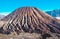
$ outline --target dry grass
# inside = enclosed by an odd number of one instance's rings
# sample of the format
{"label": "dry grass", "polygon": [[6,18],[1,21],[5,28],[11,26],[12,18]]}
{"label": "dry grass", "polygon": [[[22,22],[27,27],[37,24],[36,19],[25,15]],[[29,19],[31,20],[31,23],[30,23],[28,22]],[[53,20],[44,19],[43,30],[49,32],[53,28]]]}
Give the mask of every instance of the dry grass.
{"label": "dry grass", "polygon": [[[42,38],[41,34],[33,33],[20,33],[20,35],[18,35],[13,33],[8,35],[4,34],[0,34],[0,39],[42,39]],[[45,39],[60,39],[60,37],[54,36],[52,37],[48,37]]]}
{"label": "dry grass", "polygon": [[36,33],[31,33],[33,34],[29,33],[20,33],[20,35],[9,34],[11,35],[0,34],[0,39],[40,39],[41,37],[41,35]]}

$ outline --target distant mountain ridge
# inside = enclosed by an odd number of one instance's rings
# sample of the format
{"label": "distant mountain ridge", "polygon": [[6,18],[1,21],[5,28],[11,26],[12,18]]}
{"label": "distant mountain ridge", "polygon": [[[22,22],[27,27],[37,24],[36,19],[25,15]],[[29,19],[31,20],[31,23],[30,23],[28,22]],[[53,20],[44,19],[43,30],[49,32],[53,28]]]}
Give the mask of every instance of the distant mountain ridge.
{"label": "distant mountain ridge", "polygon": [[0,15],[0,19],[4,18],[5,16],[4,15]]}
{"label": "distant mountain ridge", "polygon": [[50,11],[46,11],[46,13],[54,17],[60,17],[60,9],[55,9],[57,10]]}

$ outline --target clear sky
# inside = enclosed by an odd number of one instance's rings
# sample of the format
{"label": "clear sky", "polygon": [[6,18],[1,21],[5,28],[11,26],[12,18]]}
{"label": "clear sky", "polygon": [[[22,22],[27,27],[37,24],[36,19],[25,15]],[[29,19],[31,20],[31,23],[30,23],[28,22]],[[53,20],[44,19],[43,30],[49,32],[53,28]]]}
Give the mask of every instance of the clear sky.
{"label": "clear sky", "polygon": [[60,0],[0,0],[0,14],[2,14],[6,15],[18,8],[21,7],[27,6],[31,6],[36,7],[43,11],[52,10],[56,9],[60,9]]}

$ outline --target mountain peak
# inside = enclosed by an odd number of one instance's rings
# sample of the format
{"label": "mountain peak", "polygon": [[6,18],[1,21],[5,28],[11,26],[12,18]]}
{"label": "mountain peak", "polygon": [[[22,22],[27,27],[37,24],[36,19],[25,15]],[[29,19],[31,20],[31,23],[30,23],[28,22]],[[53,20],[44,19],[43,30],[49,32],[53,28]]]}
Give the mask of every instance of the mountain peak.
{"label": "mountain peak", "polygon": [[36,33],[46,33],[51,32],[56,33],[60,33],[59,29],[60,31],[59,27],[60,29],[60,24],[52,17],[45,13],[41,11],[36,8],[32,7],[21,7],[23,8],[19,8],[17,9],[13,12],[4,18],[3,20],[7,21],[7,23],[3,24],[3,25],[0,29],[1,29],[0,32],[5,33],[7,33],[16,32],[17,34],[23,32]]}

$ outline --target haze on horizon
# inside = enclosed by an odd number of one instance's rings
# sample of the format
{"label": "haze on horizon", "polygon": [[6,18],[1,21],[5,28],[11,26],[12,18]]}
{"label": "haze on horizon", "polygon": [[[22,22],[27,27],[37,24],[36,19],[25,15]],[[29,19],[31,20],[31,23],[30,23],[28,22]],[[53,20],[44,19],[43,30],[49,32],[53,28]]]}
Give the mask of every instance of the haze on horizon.
{"label": "haze on horizon", "polygon": [[28,6],[35,7],[43,11],[47,11],[56,9],[60,9],[60,0],[36,0],[38,1],[34,0],[0,0],[0,14],[2,15],[6,15],[10,13],[16,9],[20,7]]}

